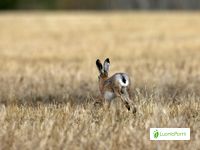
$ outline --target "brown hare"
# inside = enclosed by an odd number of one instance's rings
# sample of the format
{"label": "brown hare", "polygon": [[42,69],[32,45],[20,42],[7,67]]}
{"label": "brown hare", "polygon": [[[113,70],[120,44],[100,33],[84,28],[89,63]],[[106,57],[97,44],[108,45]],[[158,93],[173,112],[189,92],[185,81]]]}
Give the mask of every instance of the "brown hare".
{"label": "brown hare", "polygon": [[109,107],[111,102],[114,98],[119,97],[125,105],[128,110],[130,110],[131,109],[130,104],[131,106],[132,102],[130,99],[130,88],[131,82],[129,76],[125,73],[116,73],[112,76],[110,77],[108,76],[110,63],[109,58],[108,58],[104,60],[103,66],[99,59],[96,60],[96,65],[99,71],[100,75],[98,76],[99,82],[99,88],[101,96],[101,98],[107,102]]}

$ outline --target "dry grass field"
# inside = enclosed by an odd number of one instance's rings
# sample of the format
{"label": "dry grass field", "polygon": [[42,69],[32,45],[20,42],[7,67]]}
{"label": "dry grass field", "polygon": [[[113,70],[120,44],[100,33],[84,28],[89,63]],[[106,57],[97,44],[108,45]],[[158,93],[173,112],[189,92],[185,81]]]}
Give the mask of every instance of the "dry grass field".
{"label": "dry grass field", "polygon": [[[6,150],[13,149],[22,150],[68,149],[66,150],[77,149],[123,150],[132,149],[189,149],[193,150],[200,149],[200,18],[200,13],[178,12],[110,12],[104,13],[86,12],[0,12],[0,150]],[[117,72],[128,72],[133,82],[131,91],[137,110],[136,114],[129,113],[117,98],[109,110],[99,106],[94,106],[94,102],[98,99],[98,73],[95,63],[97,58],[104,59],[110,57],[111,63],[110,74]],[[189,127],[191,131],[191,141],[149,141],[149,131],[150,127]]]}

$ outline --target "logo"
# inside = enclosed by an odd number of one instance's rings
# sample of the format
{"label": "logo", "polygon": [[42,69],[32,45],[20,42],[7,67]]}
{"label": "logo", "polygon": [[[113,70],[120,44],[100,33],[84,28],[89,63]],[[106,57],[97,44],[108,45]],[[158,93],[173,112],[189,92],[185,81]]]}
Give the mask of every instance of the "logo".
{"label": "logo", "polygon": [[159,134],[158,130],[156,130],[153,132],[155,140],[157,137],[158,139]]}
{"label": "logo", "polygon": [[190,140],[190,128],[150,128],[150,140]]}

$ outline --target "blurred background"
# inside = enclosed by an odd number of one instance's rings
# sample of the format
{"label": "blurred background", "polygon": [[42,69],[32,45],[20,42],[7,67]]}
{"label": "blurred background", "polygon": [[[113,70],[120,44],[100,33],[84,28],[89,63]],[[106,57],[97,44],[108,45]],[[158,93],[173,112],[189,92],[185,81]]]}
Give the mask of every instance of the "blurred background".
{"label": "blurred background", "polygon": [[136,9],[153,10],[162,9],[160,10],[171,9],[177,9],[196,10],[200,8],[200,0],[27,0],[0,0],[0,10],[21,9],[71,9],[86,10],[84,9],[95,10],[111,10],[115,9],[124,10]]}

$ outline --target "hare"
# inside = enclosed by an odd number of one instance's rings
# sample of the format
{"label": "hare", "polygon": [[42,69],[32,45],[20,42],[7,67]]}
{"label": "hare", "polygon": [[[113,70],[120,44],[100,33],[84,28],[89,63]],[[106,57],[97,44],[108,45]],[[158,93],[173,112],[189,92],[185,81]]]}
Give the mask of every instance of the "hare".
{"label": "hare", "polygon": [[128,110],[130,110],[130,105],[132,102],[130,99],[130,88],[131,82],[129,76],[125,73],[116,73],[112,76],[110,77],[108,76],[109,70],[110,62],[109,58],[106,58],[103,64],[103,66],[99,59],[96,60],[96,65],[99,71],[100,75],[98,76],[99,82],[99,88],[101,96],[101,98],[107,102],[109,107],[111,102],[114,98],[118,97],[120,98]]}

